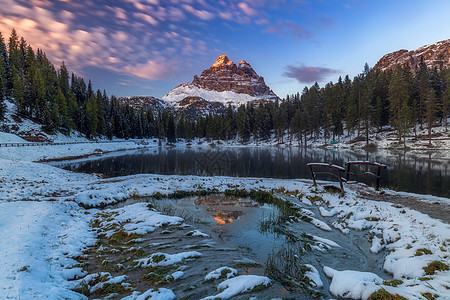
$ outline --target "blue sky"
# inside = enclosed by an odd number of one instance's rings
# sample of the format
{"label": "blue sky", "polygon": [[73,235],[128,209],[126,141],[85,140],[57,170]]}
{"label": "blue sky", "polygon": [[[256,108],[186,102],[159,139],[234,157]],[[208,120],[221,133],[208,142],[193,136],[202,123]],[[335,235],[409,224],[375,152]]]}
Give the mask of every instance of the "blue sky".
{"label": "blue sky", "polygon": [[77,74],[92,79],[94,86],[117,96],[136,95],[150,95],[161,97],[178,84],[191,81],[193,76],[211,65],[219,55],[225,54],[236,63],[243,59],[250,63],[258,74],[262,75],[269,86],[281,97],[297,92],[317,81],[322,85],[347,74],[352,77],[361,72],[366,61],[371,67],[385,54],[401,49],[413,50],[423,45],[450,38],[450,0],[424,1],[368,1],[346,0],[337,1],[279,0],[235,0],[229,1],[181,0],[3,0],[0,9],[0,30],[6,40],[13,28],[33,46],[44,50],[57,66],[63,61]]}

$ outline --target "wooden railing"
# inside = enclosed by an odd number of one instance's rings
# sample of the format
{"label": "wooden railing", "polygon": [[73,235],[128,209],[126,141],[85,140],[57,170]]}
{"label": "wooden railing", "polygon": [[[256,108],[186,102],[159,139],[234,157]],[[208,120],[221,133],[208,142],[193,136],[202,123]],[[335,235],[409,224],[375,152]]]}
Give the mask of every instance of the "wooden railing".
{"label": "wooden railing", "polygon": [[[316,176],[321,174],[330,175],[337,178],[339,182],[342,194],[344,191],[343,182],[349,182],[350,175],[355,176],[359,176],[366,175],[371,176],[376,178],[376,189],[378,190],[380,186],[381,174],[381,169],[385,169],[388,167],[383,164],[375,162],[361,161],[353,161],[345,163],[345,168],[337,165],[333,165],[328,163],[308,163],[307,165],[310,170],[314,185],[317,185],[316,180]],[[377,169],[376,173],[365,171],[361,173],[355,173],[351,172],[351,165],[365,165],[371,167],[376,167]],[[326,171],[318,171],[317,168],[322,169],[329,169]],[[345,173],[345,178],[341,176]]]}
{"label": "wooden railing", "polygon": [[110,143],[125,142],[129,142],[142,143],[141,141],[135,140],[126,140],[124,141],[94,141],[74,142],[39,142],[19,143],[0,143],[0,147],[15,147],[36,146],[57,145],[81,144],[83,144],[90,143],[88,144],[95,143]]}
{"label": "wooden railing", "polygon": [[[343,194],[344,190],[343,185],[344,180],[346,183],[346,178],[343,178],[341,174],[345,172],[345,168],[339,166],[326,163],[308,163],[307,166],[309,167],[313,181],[314,185],[317,185],[316,180],[316,175],[324,174],[333,176],[334,177],[338,178],[340,186],[341,191]],[[330,171],[315,171],[314,172],[313,167],[318,167],[322,169],[324,168],[326,169],[330,169]]]}
{"label": "wooden railing", "polygon": [[[381,169],[386,169],[387,167],[386,165],[379,163],[375,162],[363,161],[353,161],[345,163],[346,169],[346,181],[349,181],[350,175],[357,176],[366,175],[371,176],[376,178],[376,189],[378,190],[380,186],[381,174]],[[367,171],[360,173],[355,173],[351,172],[351,166],[353,165],[364,165],[377,168],[376,174],[372,172]]]}

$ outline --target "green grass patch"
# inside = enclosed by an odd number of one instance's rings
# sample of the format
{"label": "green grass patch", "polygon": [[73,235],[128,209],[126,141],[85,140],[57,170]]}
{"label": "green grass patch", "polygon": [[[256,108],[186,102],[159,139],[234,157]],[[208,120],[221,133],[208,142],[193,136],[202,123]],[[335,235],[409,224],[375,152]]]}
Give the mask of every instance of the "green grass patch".
{"label": "green grass patch", "polygon": [[238,268],[242,269],[257,268],[261,268],[264,266],[258,263],[250,262],[239,262],[235,264],[231,267],[238,269]]}
{"label": "green grass patch", "polygon": [[394,295],[393,295],[389,293],[385,290],[384,289],[380,289],[369,296],[368,300],[408,300],[404,297],[396,294]]}
{"label": "green grass patch", "polygon": [[323,201],[323,198],[320,196],[317,195],[313,196],[307,196],[305,197],[313,203],[321,201]]}
{"label": "green grass patch", "polygon": [[383,281],[383,284],[387,286],[397,287],[399,285],[403,284],[403,281],[401,280],[394,279],[396,280],[387,281]]}
{"label": "green grass patch", "polygon": [[72,290],[74,291],[85,296],[89,296],[90,294],[90,289],[88,284],[83,280]]}
{"label": "green grass patch", "polygon": [[165,255],[161,254],[156,254],[158,255],[153,255],[152,254],[151,259],[153,263],[158,263],[165,259]]}
{"label": "green grass patch", "polygon": [[138,238],[142,235],[139,235],[135,233],[131,233],[129,234],[123,231],[123,230],[119,230],[121,231],[116,232],[109,237],[108,240],[111,243],[117,244],[121,244],[134,239]]}
{"label": "green grass patch", "polygon": [[438,298],[439,297],[438,295],[434,295],[430,293],[421,293],[422,296],[429,300],[433,300]]}
{"label": "green grass patch", "polygon": [[437,272],[435,271],[444,271],[449,270],[449,266],[442,262],[438,261],[433,261],[425,267],[422,269],[425,271],[426,275],[433,275]]}
{"label": "green grass patch", "polygon": [[106,283],[102,288],[94,292],[95,295],[104,296],[114,293],[121,293],[125,291],[125,287],[119,283]]}
{"label": "green grass patch", "polygon": [[415,253],[415,256],[429,255],[433,253],[429,250],[425,248],[419,248],[421,249],[417,249]]}
{"label": "green grass patch", "polygon": [[163,285],[171,282],[174,280],[172,276],[170,276],[171,273],[177,269],[178,269],[178,266],[174,265],[170,266],[162,267],[150,267],[146,269],[146,274],[141,278],[144,280],[149,281],[151,285],[156,285],[154,286]]}

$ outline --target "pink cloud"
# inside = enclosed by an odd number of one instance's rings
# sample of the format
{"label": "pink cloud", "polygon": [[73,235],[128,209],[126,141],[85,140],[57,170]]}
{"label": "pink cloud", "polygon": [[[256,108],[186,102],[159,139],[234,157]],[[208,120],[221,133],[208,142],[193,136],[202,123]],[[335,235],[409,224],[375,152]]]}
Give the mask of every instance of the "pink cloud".
{"label": "pink cloud", "polygon": [[134,13],[134,15],[135,17],[140,19],[154,26],[158,25],[158,21],[156,19],[149,15],[141,13]]}
{"label": "pink cloud", "polygon": [[126,72],[138,77],[146,79],[155,80],[161,79],[173,71],[174,67],[166,62],[157,62],[153,60],[148,60],[147,62],[133,66],[126,66],[125,69]]}
{"label": "pink cloud", "polygon": [[257,15],[258,13],[255,9],[251,8],[246,2],[242,2],[238,4],[238,7],[247,15],[252,17],[253,16]]}
{"label": "pink cloud", "polygon": [[199,18],[202,20],[206,20],[204,21],[210,20],[214,18],[214,14],[211,13],[211,12],[204,10],[198,10],[196,9],[192,6],[186,4],[182,6],[186,11]]}

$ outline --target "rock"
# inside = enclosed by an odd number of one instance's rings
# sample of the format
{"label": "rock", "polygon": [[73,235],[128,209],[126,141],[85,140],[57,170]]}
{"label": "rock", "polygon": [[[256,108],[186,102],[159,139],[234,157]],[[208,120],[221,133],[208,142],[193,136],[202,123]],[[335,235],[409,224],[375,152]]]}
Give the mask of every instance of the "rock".
{"label": "rock", "polygon": [[404,49],[400,50],[384,55],[373,68],[383,71],[393,69],[397,66],[406,64],[410,66],[412,70],[415,70],[423,57],[425,64],[430,68],[443,66],[445,68],[450,66],[450,39],[442,41],[436,43],[424,46],[416,50],[409,51]]}
{"label": "rock", "polygon": [[221,55],[210,68],[203,71],[200,76],[195,75],[192,84],[198,87],[219,92],[228,91],[232,91],[239,94],[247,94],[251,96],[263,96],[269,99],[278,99],[274,92],[265,84],[263,77],[258,75],[253,69],[250,64],[243,60],[242,59],[237,67],[234,62],[230,61],[226,55]]}

